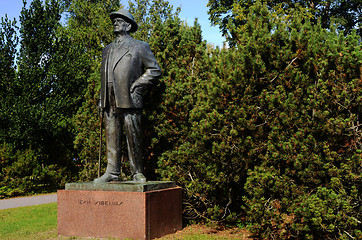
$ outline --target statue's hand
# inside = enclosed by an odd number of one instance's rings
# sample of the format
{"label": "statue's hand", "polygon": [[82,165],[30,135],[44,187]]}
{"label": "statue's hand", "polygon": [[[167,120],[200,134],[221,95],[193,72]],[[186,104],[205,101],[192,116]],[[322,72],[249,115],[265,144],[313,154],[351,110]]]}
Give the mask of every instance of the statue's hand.
{"label": "statue's hand", "polygon": [[131,93],[133,93],[136,89],[138,93],[142,94],[142,92],[143,88],[142,88],[141,84],[137,83],[139,82],[134,82],[131,87],[130,90]]}

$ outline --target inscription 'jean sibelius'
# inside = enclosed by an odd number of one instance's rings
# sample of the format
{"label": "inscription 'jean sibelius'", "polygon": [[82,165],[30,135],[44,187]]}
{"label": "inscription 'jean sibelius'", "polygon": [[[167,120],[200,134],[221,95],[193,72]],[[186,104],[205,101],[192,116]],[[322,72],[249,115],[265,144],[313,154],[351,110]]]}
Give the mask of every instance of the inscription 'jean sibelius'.
{"label": "inscription 'jean sibelius'", "polygon": [[146,89],[152,86],[161,74],[161,70],[150,48],[149,44],[132,38],[129,34],[138,30],[138,26],[133,17],[125,8],[110,14],[113,25],[113,30],[116,36],[114,41],[103,49],[102,55],[101,74],[101,88],[98,108],[101,115],[105,120],[107,155],[107,165],[106,172],[100,177],[94,180],[95,183],[101,183],[119,180],[121,156],[121,138],[123,131],[126,137],[130,166],[134,181],[142,183],[146,182],[146,178],[143,174],[142,141],[141,122],[141,115],[143,104],[143,94]]}

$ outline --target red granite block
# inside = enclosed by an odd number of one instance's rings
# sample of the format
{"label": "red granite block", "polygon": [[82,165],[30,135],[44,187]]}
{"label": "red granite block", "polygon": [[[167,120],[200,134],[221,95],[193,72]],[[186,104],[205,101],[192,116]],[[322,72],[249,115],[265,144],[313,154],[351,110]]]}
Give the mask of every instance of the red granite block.
{"label": "red granite block", "polygon": [[64,190],[58,190],[58,234],[70,237],[109,237],[135,239],[152,239],[181,230],[182,226],[182,190],[178,187],[173,188],[146,192],[132,192],[98,191]]}

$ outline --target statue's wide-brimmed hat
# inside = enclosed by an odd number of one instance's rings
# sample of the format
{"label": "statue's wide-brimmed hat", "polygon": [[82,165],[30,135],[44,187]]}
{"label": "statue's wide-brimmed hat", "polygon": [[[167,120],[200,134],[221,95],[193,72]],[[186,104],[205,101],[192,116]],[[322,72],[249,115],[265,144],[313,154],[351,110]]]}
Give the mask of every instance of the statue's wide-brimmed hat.
{"label": "statue's wide-brimmed hat", "polygon": [[138,26],[134,19],[134,17],[126,10],[122,8],[115,12],[110,13],[110,17],[112,21],[117,17],[121,17],[122,18],[131,24],[131,27],[130,32],[136,32],[138,28]]}

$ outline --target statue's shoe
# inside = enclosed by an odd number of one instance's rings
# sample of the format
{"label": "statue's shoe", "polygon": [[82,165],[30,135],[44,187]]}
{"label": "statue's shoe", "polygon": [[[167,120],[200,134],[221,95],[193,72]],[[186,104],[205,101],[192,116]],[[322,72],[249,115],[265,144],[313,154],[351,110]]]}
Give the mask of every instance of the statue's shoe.
{"label": "statue's shoe", "polygon": [[133,176],[133,180],[138,183],[144,183],[146,182],[146,178],[142,173],[138,173],[134,175]]}
{"label": "statue's shoe", "polygon": [[118,181],[119,179],[120,178],[116,175],[111,174],[106,172],[107,173],[105,173],[100,177],[93,180],[94,183],[103,183],[113,181]]}

